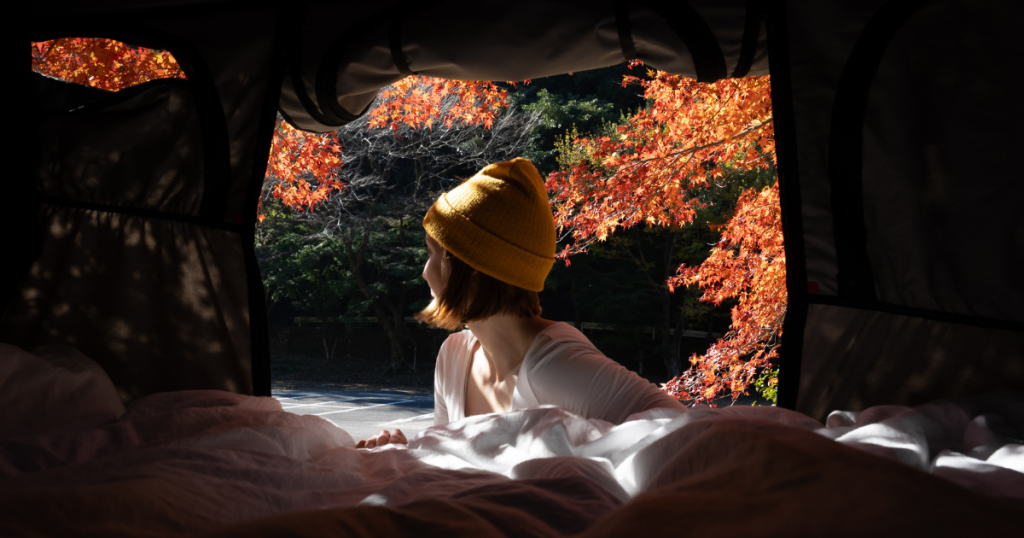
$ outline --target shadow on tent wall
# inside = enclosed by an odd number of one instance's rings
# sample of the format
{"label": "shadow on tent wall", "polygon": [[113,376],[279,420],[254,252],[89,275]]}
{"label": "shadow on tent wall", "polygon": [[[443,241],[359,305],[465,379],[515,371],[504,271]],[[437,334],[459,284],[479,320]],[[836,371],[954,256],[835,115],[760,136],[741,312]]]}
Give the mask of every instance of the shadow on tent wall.
{"label": "shadow on tent wall", "polygon": [[245,270],[235,266],[243,259],[232,233],[171,221],[151,221],[135,216],[56,205],[44,204],[41,213],[45,239],[42,254],[32,267],[0,326],[0,340],[29,350],[52,342],[72,345],[103,366],[126,402],[147,394],[186,387],[194,389],[216,389],[250,393],[248,310],[244,280],[229,277]]}
{"label": "shadow on tent wall", "polygon": [[1024,363],[1011,357],[1024,355],[1024,334],[1014,331],[972,326],[892,313],[813,304],[809,308],[810,330],[805,333],[803,371],[800,381],[799,410],[813,417],[824,419],[832,409],[863,409],[874,405],[885,404],[914,406],[945,396],[973,395],[1016,389],[1018,381],[1024,377]]}
{"label": "shadow on tent wall", "polygon": [[157,80],[114,93],[94,91],[33,74],[37,106],[45,112],[34,126],[39,150],[38,184],[41,206],[37,221],[42,240],[41,252],[20,284],[0,323],[0,340],[29,350],[51,343],[69,344],[99,363],[111,378],[126,402],[147,394],[169,390],[216,389],[252,394],[250,329],[244,258],[237,231],[200,221],[210,165],[196,99],[187,80]]}

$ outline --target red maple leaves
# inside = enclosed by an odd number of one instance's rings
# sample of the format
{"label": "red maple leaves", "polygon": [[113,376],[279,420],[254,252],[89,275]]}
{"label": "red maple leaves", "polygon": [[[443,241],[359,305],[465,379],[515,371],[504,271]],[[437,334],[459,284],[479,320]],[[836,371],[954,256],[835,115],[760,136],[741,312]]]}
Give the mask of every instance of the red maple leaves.
{"label": "red maple leaves", "polygon": [[[622,84],[640,83],[650,104],[609,135],[594,138],[568,137],[561,148],[563,169],[550,175],[548,182],[558,228],[574,240],[558,255],[564,260],[596,241],[603,241],[619,227],[639,225],[691,225],[701,204],[696,193],[711,181],[725,181],[725,169],[768,169],[773,163],[775,146],[769,77],[729,79],[707,85],[652,69],[646,79],[627,77]],[[710,401],[723,391],[738,397],[756,376],[770,368],[770,359],[776,356],[786,306],[785,271],[777,184],[761,193],[748,191],[741,197],[735,216],[724,226],[721,240],[701,267],[681,267],[667,286],[697,285],[705,291],[702,301],[718,304],[730,297],[739,301],[732,311],[733,328],[704,355],[691,357],[692,369],[666,384],[666,391],[684,400]]]}
{"label": "red maple leaves", "polygon": [[[342,162],[341,158],[342,148],[335,133],[316,134],[298,131],[279,117],[276,126],[266,173],[264,189],[270,189],[270,195],[282,201],[286,206],[303,211],[310,210],[327,201],[332,194],[345,186],[339,179]],[[262,209],[262,196],[258,219],[262,222],[265,218]]]}
{"label": "red maple leaves", "polygon": [[[442,125],[447,128],[457,123],[468,125],[482,124],[490,128],[501,109],[507,106],[507,92],[490,81],[473,82],[410,76],[382,90],[379,103],[370,112],[368,128],[389,128],[397,132],[401,127],[426,128]],[[266,187],[270,189],[270,195],[281,200],[286,206],[300,210],[312,210],[345,185],[339,180],[342,150],[336,133],[319,134],[300,132],[279,118],[268,165]],[[259,219],[264,221],[264,215],[260,211]]]}
{"label": "red maple leaves", "polygon": [[705,355],[691,357],[692,369],[666,384],[665,390],[678,398],[686,400],[711,401],[721,392],[730,393],[734,398],[745,391],[756,378],[768,372],[767,384],[774,386],[778,381],[772,373],[771,360],[776,357],[787,305],[785,258],[778,184],[772,186],[759,192],[752,189],[743,193],[734,215],[723,228],[722,237],[707,260],[697,267],[683,267],[667,282],[670,288],[681,285],[697,285],[705,292],[700,300],[718,305],[730,297],[739,301],[731,310],[732,324],[728,333],[708,349]]}
{"label": "red maple leaves", "polygon": [[566,141],[571,157],[566,169],[551,174],[547,185],[553,194],[556,222],[576,240],[560,253],[561,258],[582,251],[595,240],[602,240],[618,226],[688,224],[693,221],[698,200],[692,191],[723,175],[723,166],[768,168],[775,151],[768,77],[723,80],[712,84],[702,84],[683,77],[649,70],[649,79],[627,77],[623,84],[640,83],[651,104],[634,115],[614,135]]}
{"label": "red maple leaves", "polygon": [[483,125],[489,129],[502,109],[508,106],[508,95],[506,90],[489,81],[470,81],[450,80],[417,76],[409,76],[385,88],[380,95],[381,103],[370,112],[370,128],[385,127],[396,130],[401,126],[432,129],[437,124],[448,128],[457,123],[468,125]]}
{"label": "red maple leaves", "polygon": [[110,91],[116,91],[152,80],[163,78],[187,78],[181,68],[170,52],[132,46],[118,41],[100,38],[62,38],[52,41],[32,43],[32,69],[37,72],[63,80]]}

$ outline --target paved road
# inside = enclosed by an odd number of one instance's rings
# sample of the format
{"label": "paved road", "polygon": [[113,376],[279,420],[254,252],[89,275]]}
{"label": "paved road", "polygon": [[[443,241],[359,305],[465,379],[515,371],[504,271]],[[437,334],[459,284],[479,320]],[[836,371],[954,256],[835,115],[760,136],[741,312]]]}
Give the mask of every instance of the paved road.
{"label": "paved road", "polygon": [[356,441],[377,434],[383,429],[401,429],[409,438],[433,424],[434,399],[431,393],[414,393],[383,391],[368,392],[337,390],[273,390],[272,396],[280,402],[285,410],[300,415],[319,415],[349,432]]}

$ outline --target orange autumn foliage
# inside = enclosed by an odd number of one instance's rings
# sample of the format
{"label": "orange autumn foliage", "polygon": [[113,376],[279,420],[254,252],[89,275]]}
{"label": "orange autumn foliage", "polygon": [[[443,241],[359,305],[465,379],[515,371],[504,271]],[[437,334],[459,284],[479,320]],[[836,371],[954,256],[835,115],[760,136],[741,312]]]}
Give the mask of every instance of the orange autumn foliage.
{"label": "orange autumn foliage", "polygon": [[32,43],[32,70],[48,76],[108,91],[117,91],[152,80],[166,78],[186,78],[183,69],[169,52],[133,46],[117,41],[100,38],[62,38],[56,40]]}
{"label": "orange autumn foliage", "polygon": [[[738,303],[731,311],[732,323],[728,333],[709,348],[705,355],[691,357],[692,367],[688,372],[666,384],[665,391],[683,400],[711,401],[722,391],[737,397],[766,369],[770,368],[771,360],[776,357],[787,305],[785,259],[778,182],[760,192],[750,189],[742,194],[734,215],[723,227],[722,236],[708,258],[699,267],[683,267],[667,282],[670,288],[681,285],[697,285],[705,292],[700,300],[718,305],[728,299],[737,299]],[[767,380],[771,386],[778,381],[773,377]]]}
{"label": "orange autumn foliage", "polygon": [[[773,165],[775,148],[769,77],[728,79],[707,85],[676,75],[650,70],[646,79],[627,75],[622,84],[641,84],[649,106],[638,111],[612,135],[592,138],[580,137],[565,140],[561,150],[563,168],[549,175],[548,183],[558,228],[573,241],[558,255],[568,263],[568,255],[584,252],[595,241],[602,241],[618,229],[640,224],[685,226],[692,224],[701,205],[696,194],[711,181],[726,181],[726,169],[769,169]],[[737,398],[776,355],[786,306],[785,271],[777,184],[761,193],[748,191],[742,195],[735,215],[723,228],[722,240],[701,267],[681,268],[666,284],[671,289],[680,285],[697,285],[705,291],[702,301],[719,304],[728,297],[739,301],[732,311],[733,328],[704,355],[691,357],[692,369],[666,384],[665,390],[683,400],[710,401],[723,391]]]}
{"label": "orange autumn foliage", "polygon": [[383,89],[380,94],[381,103],[370,112],[370,128],[385,127],[396,131],[402,126],[431,129],[436,125],[442,125],[447,129],[458,123],[468,126],[481,124],[489,129],[502,109],[508,106],[508,92],[490,81],[468,81],[440,79],[413,75],[405,78]]}
{"label": "orange autumn foliage", "polygon": [[[417,76],[410,76],[391,85],[381,91],[379,104],[370,111],[369,128],[388,128],[396,132],[403,127],[431,129],[437,124],[448,128],[455,124],[472,125],[482,124],[490,128],[501,109],[507,106],[507,92],[491,82],[479,82],[448,80]],[[279,199],[288,207],[300,210],[311,210],[344,186],[339,179],[342,149],[335,133],[316,134],[298,131],[279,118],[268,165],[267,178],[271,196]],[[261,211],[259,219],[265,219]]]}
{"label": "orange autumn foliage", "polygon": [[[342,164],[341,155],[342,149],[335,133],[308,133],[297,130],[279,116],[276,124],[264,182],[264,190],[269,189],[269,195],[280,200],[287,206],[301,211],[310,210],[327,201],[332,194],[345,186],[339,179]],[[261,196],[261,206],[257,216],[261,223],[264,219]]]}
{"label": "orange autumn foliage", "polygon": [[642,223],[653,225],[686,225],[692,223],[699,203],[693,191],[724,175],[723,166],[768,169],[774,154],[774,135],[768,77],[723,80],[710,85],[658,71],[649,71],[650,78],[626,77],[623,84],[640,83],[650,104],[633,115],[626,124],[618,127],[615,135],[596,138],[578,138],[570,142],[571,163],[567,168],[550,174],[548,186],[554,197],[556,223],[575,240],[559,254],[563,258],[585,250],[594,240],[603,240],[619,226],[627,227]]}
{"label": "orange autumn foliage", "polygon": [[[493,83],[485,81],[480,82],[448,80],[417,76],[410,76],[391,85],[381,91],[379,104],[370,111],[369,128],[389,128],[396,132],[403,127],[431,129],[437,124],[448,128],[455,124],[491,126],[501,109],[507,106],[507,92]],[[342,163],[341,150],[336,133],[315,134],[298,131],[279,118],[267,170],[267,177],[271,195],[293,209],[310,210],[324,202],[344,185],[338,179]]]}

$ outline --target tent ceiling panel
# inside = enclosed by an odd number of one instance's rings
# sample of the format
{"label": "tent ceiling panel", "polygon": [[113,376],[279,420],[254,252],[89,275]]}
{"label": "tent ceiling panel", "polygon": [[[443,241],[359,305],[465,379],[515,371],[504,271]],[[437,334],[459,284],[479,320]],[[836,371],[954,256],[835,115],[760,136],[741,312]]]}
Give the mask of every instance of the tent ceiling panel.
{"label": "tent ceiling panel", "polygon": [[53,16],[54,14],[67,15],[115,15],[128,13],[165,14],[184,14],[207,13],[217,11],[235,11],[247,9],[272,6],[277,3],[273,0],[256,0],[252,1],[236,0],[92,0],[88,2],[78,2],[71,0],[54,0],[43,4],[33,4],[31,8],[37,15]]}
{"label": "tent ceiling panel", "polygon": [[[363,114],[381,88],[412,74],[459,80],[517,81],[604,67],[639,58],[651,67],[707,81],[733,76],[767,74],[768,64],[764,29],[759,5],[741,0],[722,2],[635,3],[631,2],[529,1],[518,3],[515,8],[481,6],[478,2],[456,1],[399,4],[339,32],[329,19],[306,17],[307,33],[317,45],[302,44],[302,58],[293,58],[282,96],[281,110],[295,127],[317,131],[329,131]],[[322,7],[312,6],[309,12],[323,15]],[[324,35],[336,37],[325,47]]]}

